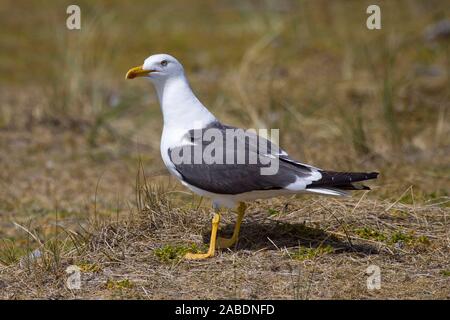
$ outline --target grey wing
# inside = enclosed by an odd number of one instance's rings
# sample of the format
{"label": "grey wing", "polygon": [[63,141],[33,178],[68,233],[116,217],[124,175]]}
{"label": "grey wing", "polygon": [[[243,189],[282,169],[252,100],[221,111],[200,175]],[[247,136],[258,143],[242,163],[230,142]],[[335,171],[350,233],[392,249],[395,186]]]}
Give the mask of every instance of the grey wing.
{"label": "grey wing", "polygon": [[[245,139],[243,142],[242,135],[239,136],[239,142],[244,143],[248,149],[259,154],[266,154],[270,156],[276,156],[282,161],[288,162],[298,166],[297,170],[302,170],[306,174],[312,171],[318,171],[321,169],[300,162],[293,159],[289,157],[288,153],[277,145],[263,137],[259,136],[255,134],[250,133],[248,134],[252,136],[257,138],[251,139]],[[231,126],[219,124],[226,129],[239,130],[243,130]]]}
{"label": "grey wing", "polygon": [[[241,130],[215,122],[199,132],[193,129],[187,134],[191,144],[168,149],[169,157],[184,181],[198,188],[220,194],[238,194],[246,192],[261,190],[292,189],[296,191],[302,190],[313,181],[320,178],[318,171],[314,168],[297,162],[289,158],[286,152],[268,140],[249,132],[247,136],[239,134],[232,139],[234,143],[230,143],[230,137],[226,135],[226,129]],[[262,169],[267,168],[274,165],[275,160],[278,164],[276,172],[270,175],[262,174]],[[215,132],[214,139],[205,139],[205,129],[215,129],[209,132]],[[208,149],[212,152],[202,152],[201,160],[194,157],[196,147],[204,151]],[[238,151],[239,147],[245,151],[245,162],[239,162]],[[231,163],[227,159],[234,159]],[[256,158],[256,162],[251,160]]]}

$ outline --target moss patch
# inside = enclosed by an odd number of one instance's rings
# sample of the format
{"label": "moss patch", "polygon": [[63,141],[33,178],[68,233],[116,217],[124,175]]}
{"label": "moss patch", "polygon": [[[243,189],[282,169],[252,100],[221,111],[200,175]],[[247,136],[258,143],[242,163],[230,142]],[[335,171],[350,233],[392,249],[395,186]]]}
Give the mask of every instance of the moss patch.
{"label": "moss patch", "polygon": [[134,287],[134,283],[130,280],[129,279],[115,280],[109,279],[106,284],[107,289],[110,290],[117,290],[130,289]]}
{"label": "moss patch", "polygon": [[319,246],[315,248],[300,247],[298,250],[299,251],[291,252],[289,256],[293,259],[302,261],[305,260],[311,260],[319,256],[332,253],[334,252],[334,250],[331,246],[327,245],[325,246]]}
{"label": "moss patch", "polygon": [[101,271],[102,271],[102,269],[99,265],[94,263],[95,264],[87,263],[82,263],[78,265],[80,268],[81,272],[90,273],[97,273]]}
{"label": "moss patch", "polygon": [[374,240],[379,241],[385,241],[387,238],[387,236],[379,231],[376,230],[368,227],[364,227],[362,228],[358,228],[354,230],[355,234],[356,234],[361,237],[361,238]]}
{"label": "moss patch", "polygon": [[441,269],[440,274],[446,277],[450,277],[450,270],[442,270]]}
{"label": "moss patch", "polygon": [[190,246],[185,246],[179,245],[175,246],[171,245],[166,245],[160,248],[155,249],[154,252],[155,256],[158,257],[161,262],[176,262],[182,259],[186,253],[190,252],[194,253],[198,253],[200,250],[197,245],[193,244]]}

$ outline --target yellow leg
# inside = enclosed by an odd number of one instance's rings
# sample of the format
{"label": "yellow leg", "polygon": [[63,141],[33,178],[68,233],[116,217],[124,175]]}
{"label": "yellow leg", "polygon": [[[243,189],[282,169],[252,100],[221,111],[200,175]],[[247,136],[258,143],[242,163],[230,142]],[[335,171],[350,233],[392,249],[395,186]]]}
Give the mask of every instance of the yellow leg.
{"label": "yellow leg", "polygon": [[217,233],[220,220],[220,214],[216,213],[213,218],[212,221],[212,227],[210,243],[209,249],[207,253],[200,254],[192,253],[187,253],[184,257],[185,259],[194,260],[207,259],[205,258],[213,257],[215,252]]}
{"label": "yellow leg", "polygon": [[245,203],[244,202],[240,202],[238,208],[238,215],[233,234],[231,238],[223,238],[219,237],[217,240],[217,244],[219,248],[229,248],[235,244],[237,242],[242,221],[245,213],[246,207]]}

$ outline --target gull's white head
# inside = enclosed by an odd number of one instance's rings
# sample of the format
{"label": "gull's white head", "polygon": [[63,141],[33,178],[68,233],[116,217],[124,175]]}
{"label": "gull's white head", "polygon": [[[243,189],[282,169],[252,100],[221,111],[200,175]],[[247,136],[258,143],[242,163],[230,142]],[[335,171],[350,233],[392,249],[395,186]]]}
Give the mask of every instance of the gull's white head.
{"label": "gull's white head", "polygon": [[163,114],[164,122],[164,126],[179,128],[187,128],[191,129],[195,126],[201,127],[216,120],[215,118],[197,98],[191,89],[185,76],[183,67],[180,62],[172,56],[165,54],[157,54],[149,57],[145,60],[143,65],[130,69],[126,75],[126,79],[133,79],[137,77],[143,77],[149,79],[154,85]]}
{"label": "gull's white head", "polygon": [[145,59],[144,64],[141,66],[136,67],[129,70],[126,75],[126,79],[133,79],[137,77],[144,77],[150,79],[155,85],[159,85],[163,84],[168,80],[180,77],[184,77],[184,71],[183,67],[179,61],[175,58],[167,54],[155,54]]}

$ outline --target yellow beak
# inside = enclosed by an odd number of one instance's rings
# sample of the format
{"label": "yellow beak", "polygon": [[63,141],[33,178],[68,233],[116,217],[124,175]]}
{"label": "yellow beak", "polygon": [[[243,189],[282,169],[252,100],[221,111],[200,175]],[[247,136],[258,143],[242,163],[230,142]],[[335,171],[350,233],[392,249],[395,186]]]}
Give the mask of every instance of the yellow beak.
{"label": "yellow beak", "polygon": [[138,66],[138,67],[131,68],[127,73],[125,78],[128,79],[133,79],[137,77],[149,76],[148,75],[153,71],[151,70],[144,70],[142,66]]}

